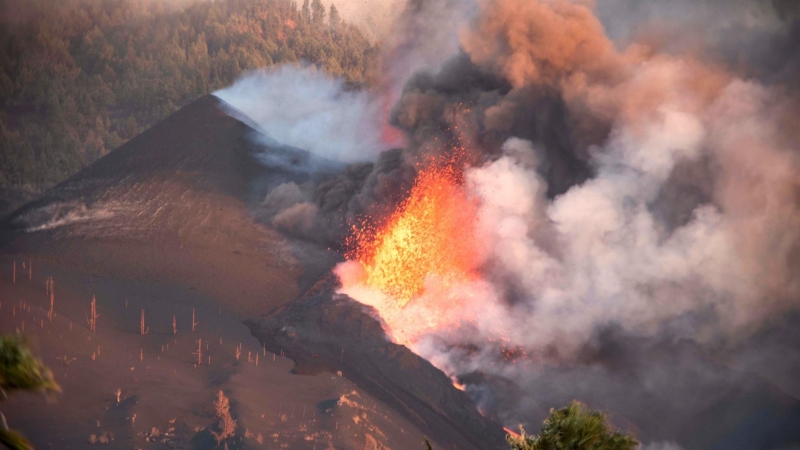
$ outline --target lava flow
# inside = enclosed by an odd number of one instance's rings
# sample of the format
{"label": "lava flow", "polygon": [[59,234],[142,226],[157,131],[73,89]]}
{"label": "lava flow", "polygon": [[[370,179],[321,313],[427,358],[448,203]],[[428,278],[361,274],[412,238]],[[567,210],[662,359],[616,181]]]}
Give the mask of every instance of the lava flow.
{"label": "lava flow", "polygon": [[474,244],[476,205],[467,194],[463,185],[463,158],[457,156],[445,161],[433,161],[418,174],[408,196],[382,226],[374,227],[363,226],[354,227],[350,242],[351,251],[347,255],[348,259],[358,261],[365,270],[364,284],[395,299],[398,306],[403,307],[414,297],[422,293],[429,278],[433,277],[447,285],[475,279],[478,257]]}

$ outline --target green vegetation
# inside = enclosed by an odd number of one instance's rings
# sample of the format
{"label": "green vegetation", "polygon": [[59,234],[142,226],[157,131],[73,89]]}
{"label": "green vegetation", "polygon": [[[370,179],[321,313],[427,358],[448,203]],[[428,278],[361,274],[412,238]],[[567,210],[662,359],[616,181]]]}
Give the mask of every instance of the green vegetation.
{"label": "green vegetation", "polygon": [[[10,392],[17,391],[34,391],[48,393],[55,393],[60,392],[60,387],[54,380],[51,371],[40,362],[30,351],[23,340],[16,336],[0,337],[0,399],[5,399]],[[0,444],[15,450],[32,449],[30,443],[20,434],[8,428],[5,418],[0,412]]]}
{"label": "green vegetation", "polygon": [[327,11],[319,0],[306,0],[300,9],[292,0],[228,0],[181,2],[173,0],[0,0],[0,99],[0,187],[36,191],[58,183],[195,98],[230,84],[244,71],[282,63],[304,60],[353,83],[363,83],[373,48],[359,30],[343,22],[334,7]]}
{"label": "green vegetation", "polygon": [[550,415],[544,422],[541,435],[537,436],[526,436],[524,429],[520,426],[521,436],[509,436],[507,438],[512,450],[633,450],[639,446],[639,442],[631,436],[624,433],[611,431],[605,413],[591,410],[585,405],[579,402],[573,401],[568,407],[557,410],[551,409]]}

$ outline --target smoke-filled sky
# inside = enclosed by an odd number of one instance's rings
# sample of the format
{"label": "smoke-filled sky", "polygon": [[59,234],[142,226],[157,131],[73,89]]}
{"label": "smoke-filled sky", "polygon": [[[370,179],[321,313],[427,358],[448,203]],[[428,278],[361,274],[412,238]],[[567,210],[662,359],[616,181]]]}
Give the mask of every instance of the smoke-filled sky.
{"label": "smoke-filled sky", "polygon": [[[800,102],[797,93],[800,27],[796,2],[716,1],[542,0],[412,0],[394,20],[383,42],[382,88],[360,94],[336,94],[336,83],[286,75],[288,69],[243,80],[221,96],[251,116],[244,98],[283,79],[284,93],[309,92],[300,83],[324,84],[324,111],[341,111],[342,126],[331,125],[337,114],[304,113],[310,132],[298,129],[300,118],[269,134],[344,162],[367,161],[313,187],[284,185],[269,194],[266,203],[283,205],[272,223],[287,232],[337,246],[355,217],[366,215],[380,223],[408,191],[421,164],[458,146],[470,152],[462,189],[477,205],[473,238],[462,244],[473,251],[478,278],[455,284],[430,275],[424,291],[401,308],[395,299],[366,282],[361,264],[352,260],[337,267],[346,294],[375,308],[392,336],[467,385],[480,407],[506,424],[535,424],[548,409],[578,398],[610,410],[660,448],[672,448],[671,440],[689,448],[713,448],[747,417],[723,415],[703,439],[692,427],[700,412],[769,409],[771,397],[799,399],[800,386],[791,374],[800,369],[800,350],[784,336],[796,336],[800,286],[795,275],[800,259]],[[371,121],[385,118],[405,137],[386,139],[386,124]],[[391,114],[381,115],[369,109],[391,98]],[[725,448],[773,448],[742,440]],[[277,121],[265,104],[264,129]],[[747,373],[763,376],[758,385]],[[404,149],[378,153],[401,144]],[[276,198],[289,192],[291,202]],[[341,139],[342,129],[355,140]]]}

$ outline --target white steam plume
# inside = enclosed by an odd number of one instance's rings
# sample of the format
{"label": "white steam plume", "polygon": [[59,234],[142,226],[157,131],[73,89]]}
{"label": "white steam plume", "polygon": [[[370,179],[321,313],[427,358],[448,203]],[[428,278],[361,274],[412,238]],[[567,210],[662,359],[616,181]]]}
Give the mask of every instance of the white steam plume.
{"label": "white steam plume", "polygon": [[382,132],[384,126],[381,101],[365,90],[347,90],[343,80],[334,78],[311,66],[282,65],[276,68],[253,71],[243,76],[231,86],[213,93],[245,115],[264,133],[282,144],[301,148],[328,159],[345,163],[374,160],[380,152],[400,143],[398,142],[385,142]]}

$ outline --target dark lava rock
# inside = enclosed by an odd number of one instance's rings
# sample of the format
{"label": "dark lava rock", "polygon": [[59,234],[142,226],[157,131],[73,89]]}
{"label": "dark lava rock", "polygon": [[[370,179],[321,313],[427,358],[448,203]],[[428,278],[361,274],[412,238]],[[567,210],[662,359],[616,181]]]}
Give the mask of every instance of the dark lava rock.
{"label": "dark lava rock", "polygon": [[343,375],[371,395],[397,411],[437,443],[446,448],[486,450],[505,447],[505,432],[500,425],[481,415],[466,393],[455,388],[445,374],[404,346],[394,344],[387,338],[379,322],[367,307],[328,288],[322,292],[312,292],[267,313],[257,322],[246,322],[253,334],[265,344],[270,351],[283,354],[295,361],[295,373],[315,373],[323,370],[332,372],[341,371]]}

